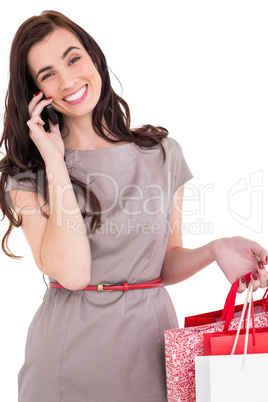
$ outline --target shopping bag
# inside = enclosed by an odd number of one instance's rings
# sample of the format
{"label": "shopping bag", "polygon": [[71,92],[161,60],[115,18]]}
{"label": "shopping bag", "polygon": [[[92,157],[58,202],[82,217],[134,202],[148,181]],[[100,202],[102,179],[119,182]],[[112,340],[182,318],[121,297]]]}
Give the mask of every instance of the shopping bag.
{"label": "shopping bag", "polygon": [[196,357],[195,361],[196,377],[196,402],[245,402],[268,401],[267,378],[268,354],[253,354],[247,355],[245,366],[242,369],[243,355],[203,356]]}
{"label": "shopping bag", "polygon": [[[237,280],[232,286],[225,303],[224,309],[206,313],[185,317],[184,327],[190,327],[197,326],[214,323],[221,321],[226,321],[225,329],[227,328],[230,322],[230,319],[233,318],[240,317],[243,308],[243,304],[235,306],[235,299],[238,286],[239,282]],[[254,301],[254,314],[259,313],[263,311],[268,311],[268,304],[267,289],[262,299]],[[250,278],[250,274],[246,274],[246,281],[249,282]]]}
{"label": "shopping bag", "polygon": [[[236,335],[236,331],[225,331],[227,332],[218,333],[204,334],[204,355],[226,355],[231,354],[232,348]],[[268,328],[256,328],[255,333],[251,330],[249,334],[249,337],[247,353],[249,354],[264,353],[268,353]],[[246,335],[246,331],[242,330],[239,337],[236,349],[235,354],[239,354],[243,353]]]}
{"label": "shopping bag", "polygon": [[[250,297],[250,300],[247,299],[242,307],[242,313],[243,317],[246,315],[247,309],[250,303],[252,322],[252,327],[251,331],[241,330],[239,336],[235,336],[237,331],[223,331],[222,333],[208,334],[204,334],[204,355],[226,355],[231,354],[234,342],[236,342],[235,354],[239,354],[243,353],[245,342],[247,345],[247,354],[268,353],[268,328],[255,328],[255,322],[254,318],[256,309],[254,305],[252,293],[248,291],[246,297]],[[262,306],[266,305],[265,298],[267,291],[267,289],[264,295]]]}
{"label": "shopping bag", "polygon": [[[169,402],[194,402],[196,397],[195,392],[195,356],[204,356],[204,334],[209,333],[219,333],[223,332],[227,322],[221,321],[217,321],[212,323],[208,324],[177,329],[165,330],[166,376],[167,380],[167,393]],[[232,285],[232,286],[225,303],[225,315],[230,319],[230,314],[229,310],[234,313],[235,296],[238,285],[238,281]],[[261,328],[268,327],[268,313],[262,309],[263,299],[259,306],[261,306],[259,313],[255,314],[255,328]],[[231,319],[228,328],[230,330],[237,330],[239,323],[239,317]],[[251,280],[249,275],[246,278],[247,281]],[[222,309],[219,318],[224,314]],[[250,327],[252,327],[252,322],[250,319]]]}
{"label": "shopping bag", "polygon": [[[195,358],[196,384],[196,402],[235,402],[240,401],[247,402],[251,402],[259,400],[267,400],[267,391],[265,386],[266,380],[266,369],[268,362],[268,353],[252,354],[248,355],[249,329],[250,325],[249,321],[251,310],[249,299],[246,299],[233,344],[232,350],[230,355],[214,356],[199,356]],[[246,331],[244,339],[244,354],[234,354],[237,349],[238,341],[241,335],[241,331],[242,323],[246,309],[246,305],[249,301],[248,312],[248,318],[246,326]],[[247,298],[252,292],[252,288],[250,283],[250,289],[247,294]],[[255,332],[253,327],[253,333]]]}

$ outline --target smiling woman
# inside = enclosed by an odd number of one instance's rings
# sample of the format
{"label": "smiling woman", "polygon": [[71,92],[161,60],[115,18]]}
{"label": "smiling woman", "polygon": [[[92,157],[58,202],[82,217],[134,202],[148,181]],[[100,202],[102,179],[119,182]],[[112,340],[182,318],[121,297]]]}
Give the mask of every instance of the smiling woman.
{"label": "smiling woman", "polygon": [[[181,228],[182,220],[183,186],[192,176],[179,143],[168,136],[168,131],[160,126],[145,125],[134,129],[130,127],[130,114],[128,105],[112,88],[105,56],[93,38],[79,26],[63,15],[54,11],[45,11],[39,16],[31,17],[20,26],[13,40],[10,57],[10,79],[6,105],[5,124],[0,146],[5,143],[6,155],[0,162],[0,207],[11,223],[2,243],[4,252],[10,257],[17,258],[8,250],[7,241],[13,227],[21,227],[40,271],[49,278],[50,286],[29,327],[26,344],[25,359],[18,376],[19,402],[75,402],[142,401],[165,402],[167,398],[165,370],[164,330],[179,327],[176,314],[170,297],[164,286],[182,281],[216,261],[230,282],[240,278],[239,292],[245,290],[244,275],[252,271],[253,290],[267,285],[267,274],[264,266],[267,262],[267,251],[257,243],[240,237],[219,239],[196,249],[183,248]],[[48,105],[55,109],[59,121],[56,125],[49,121],[49,132],[45,131],[42,113]],[[33,87],[38,94],[33,96]]]}
{"label": "smiling woman", "polygon": [[[88,400],[89,394],[94,402],[122,399],[135,402],[143,398],[161,402],[166,400],[164,353],[163,343],[164,329],[178,325],[171,301],[160,280],[155,281],[160,275],[165,248],[161,247],[161,255],[150,258],[154,245],[166,244],[168,234],[163,230],[170,208],[171,196],[163,199],[164,213],[158,215],[149,213],[158,207],[151,183],[156,179],[156,186],[166,188],[165,180],[171,170],[171,189],[192,178],[178,143],[167,137],[168,133],[164,128],[147,125],[134,129],[130,129],[130,115],[127,103],[113,91],[105,57],[94,39],[80,27],[59,12],[47,11],[24,22],[18,30],[12,44],[10,60],[10,79],[4,131],[1,142],[5,142],[7,154],[0,164],[1,180],[0,206],[10,221],[10,228],[3,240],[7,240],[13,226],[21,227],[31,249],[37,266],[51,280],[51,286],[31,323],[27,339],[25,361],[18,375],[19,402],[36,402],[40,397],[49,402]],[[148,282],[147,287],[154,289],[134,290],[122,296],[120,291],[101,295],[83,290],[89,283],[96,287],[103,282],[115,283],[136,284]],[[49,133],[44,130],[41,114],[46,106],[51,104],[57,113],[59,124],[49,123]],[[142,209],[135,219],[130,219],[141,207],[137,189],[138,185],[145,199],[152,201],[148,213]],[[178,157],[184,165],[184,171],[175,178],[175,167]],[[147,330],[141,343],[129,342],[132,337],[136,339],[146,325]],[[112,187],[115,182],[120,195],[124,190],[124,196],[119,200]],[[149,318],[156,314],[159,328]],[[156,225],[161,229],[154,233],[150,229]],[[128,382],[130,371],[135,381]],[[136,249],[134,257],[130,263],[129,257]],[[120,233],[114,231],[115,226],[120,228]],[[6,254],[15,257],[6,248]],[[109,326],[108,341],[105,334]],[[107,182],[108,172],[112,180]],[[125,351],[122,356],[122,341]],[[101,227],[109,229],[100,232]],[[171,310],[166,314],[167,305]]]}

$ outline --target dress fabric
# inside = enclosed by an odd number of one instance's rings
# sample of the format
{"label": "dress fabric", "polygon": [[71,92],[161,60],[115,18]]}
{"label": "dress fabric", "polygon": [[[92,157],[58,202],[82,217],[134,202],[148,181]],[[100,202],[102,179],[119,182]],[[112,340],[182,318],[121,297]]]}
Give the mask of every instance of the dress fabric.
{"label": "dress fabric", "polygon": [[[167,402],[165,368],[164,330],[178,327],[177,317],[170,297],[164,286],[157,288],[107,292],[88,291],[48,288],[43,299],[29,326],[25,351],[25,360],[18,374],[19,402]],[[192,177],[179,144],[175,139],[168,137],[162,140],[167,159],[163,163],[163,153],[160,144],[147,148],[132,143],[94,150],[81,150],[65,149],[65,161],[69,173],[90,186],[101,203],[103,225],[93,234],[89,234],[90,216],[84,219],[87,228],[92,257],[91,285],[102,283],[121,284],[126,281],[131,284],[153,280],[160,276],[168,239],[173,195],[176,190]],[[13,188],[34,191],[32,184],[26,181],[18,184],[13,176],[9,181],[5,194]],[[82,194],[78,191],[76,195],[81,212],[86,208]],[[69,230],[74,230],[71,221]],[[57,282],[52,277],[50,281]]]}

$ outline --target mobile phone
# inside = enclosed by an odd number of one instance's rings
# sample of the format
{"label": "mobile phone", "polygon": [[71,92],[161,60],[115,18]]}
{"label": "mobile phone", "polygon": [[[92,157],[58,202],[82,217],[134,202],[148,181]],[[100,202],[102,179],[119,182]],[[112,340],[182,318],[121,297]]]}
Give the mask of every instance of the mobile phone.
{"label": "mobile phone", "polygon": [[[52,123],[53,125],[57,125],[58,123],[58,117],[56,113],[51,104],[50,104],[46,106],[45,106],[41,114],[42,119],[45,123],[44,128],[46,132],[50,132],[49,127],[48,118]],[[47,99],[46,98],[44,95],[41,100]]]}

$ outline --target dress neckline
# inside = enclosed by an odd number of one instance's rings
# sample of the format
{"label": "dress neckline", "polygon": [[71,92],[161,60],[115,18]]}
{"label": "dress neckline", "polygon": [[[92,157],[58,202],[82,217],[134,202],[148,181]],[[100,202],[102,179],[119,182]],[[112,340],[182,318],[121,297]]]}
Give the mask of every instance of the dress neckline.
{"label": "dress neckline", "polygon": [[134,141],[128,143],[111,147],[95,149],[93,150],[84,150],[65,148],[64,158],[68,168],[78,168],[82,173],[85,169],[87,172],[94,170],[104,172],[110,172],[115,169],[121,168],[126,165],[130,163],[137,158],[137,152]]}
{"label": "dress neckline", "polygon": [[88,153],[103,151],[101,152],[106,151],[110,152],[110,150],[114,150],[118,148],[127,147],[133,146],[134,142],[132,141],[133,142],[129,142],[126,144],[118,145],[110,147],[94,149],[90,150],[91,149],[84,149],[86,150],[79,149],[65,148],[65,151],[68,152],[90,152]]}

